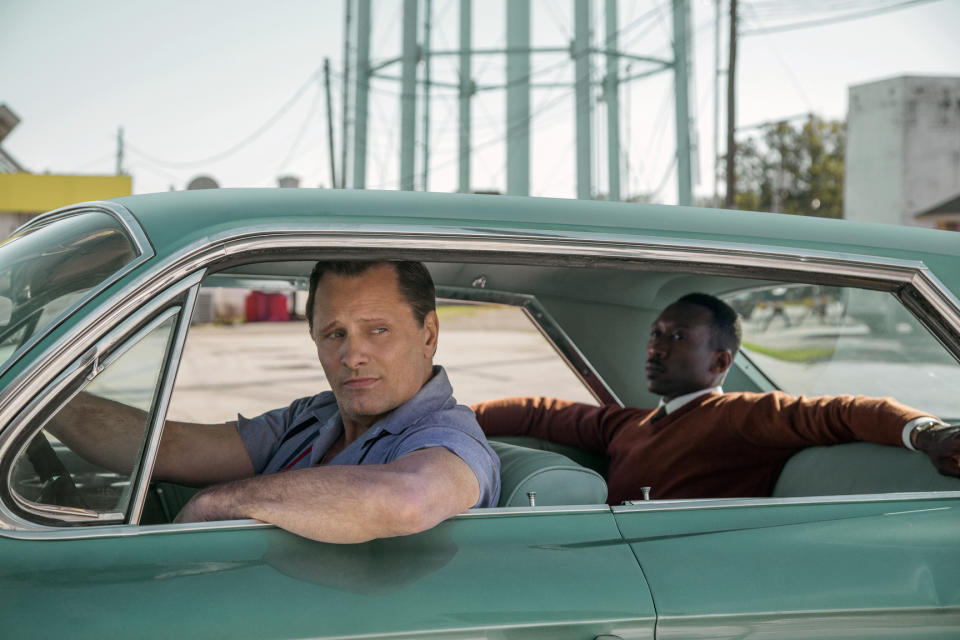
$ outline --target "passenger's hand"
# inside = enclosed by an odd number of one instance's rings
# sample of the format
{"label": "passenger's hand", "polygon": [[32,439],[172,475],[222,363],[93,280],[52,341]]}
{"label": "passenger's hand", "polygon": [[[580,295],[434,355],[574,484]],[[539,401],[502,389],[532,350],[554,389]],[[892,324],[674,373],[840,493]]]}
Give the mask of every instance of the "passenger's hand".
{"label": "passenger's hand", "polygon": [[916,448],[929,456],[936,469],[942,474],[960,477],[960,424],[949,424],[920,431],[916,437]]}

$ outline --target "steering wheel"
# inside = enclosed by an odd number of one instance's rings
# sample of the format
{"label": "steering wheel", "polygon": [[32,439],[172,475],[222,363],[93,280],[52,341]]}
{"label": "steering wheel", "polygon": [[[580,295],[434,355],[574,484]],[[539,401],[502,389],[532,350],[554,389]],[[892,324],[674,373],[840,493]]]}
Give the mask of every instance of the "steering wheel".
{"label": "steering wheel", "polygon": [[43,504],[89,509],[87,504],[69,472],[56,454],[42,430],[31,441],[27,449],[27,456],[31,464],[41,480],[41,490],[38,501]]}

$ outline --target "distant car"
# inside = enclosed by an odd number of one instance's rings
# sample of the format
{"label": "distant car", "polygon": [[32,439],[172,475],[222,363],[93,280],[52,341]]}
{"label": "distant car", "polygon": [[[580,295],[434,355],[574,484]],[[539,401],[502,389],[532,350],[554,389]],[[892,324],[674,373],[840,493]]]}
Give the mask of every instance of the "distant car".
{"label": "distant car", "polygon": [[[607,507],[602,459],[525,440],[496,444],[504,464],[501,507],[471,510],[421,534],[352,545],[320,544],[255,521],[170,525],[192,489],[150,480],[163,422],[192,394],[213,404],[238,388],[235,412],[279,407],[321,384],[305,329],[302,350],[226,331],[220,350],[244,363],[227,367],[190,359],[192,341],[209,329],[217,296],[241,302],[248,291],[284,294],[295,316],[312,263],[320,258],[425,260],[444,300],[520,308],[558,356],[522,360],[508,330],[458,341],[451,376],[459,399],[482,400],[493,377],[509,380],[509,393],[568,394],[550,380],[560,372],[596,402],[654,406],[641,376],[647,330],[658,312],[682,294],[702,290],[751,307],[778,300],[784,315],[745,320],[744,349],[725,382],[725,389],[889,395],[948,419],[960,419],[960,234],[779,215],[660,206],[508,197],[286,189],[193,191],[136,196],[69,207],[37,217],[0,246],[0,633],[10,638],[688,638],[957,637],[960,623],[960,480],[939,476],[921,453],[862,443],[804,450],[788,462],[772,495],[738,499],[652,500]],[[82,390],[146,410],[140,455],[120,474],[81,459],[44,428]],[[857,310],[897,308],[895,329],[878,333],[845,308],[852,299]],[[470,377],[492,344],[506,348],[511,356]]]}

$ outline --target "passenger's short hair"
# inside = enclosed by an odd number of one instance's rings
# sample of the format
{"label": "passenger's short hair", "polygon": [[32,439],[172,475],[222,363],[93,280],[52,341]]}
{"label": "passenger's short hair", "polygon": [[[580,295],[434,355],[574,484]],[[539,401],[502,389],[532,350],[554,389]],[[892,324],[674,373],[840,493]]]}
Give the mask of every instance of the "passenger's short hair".
{"label": "passenger's short hair", "polygon": [[737,312],[729,305],[717,297],[703,293],[690,293],[679,298],[674,304],[685,304],[701,306],[712,312],[711,332],[712,333],[712,348],[729,350],[732,355],[737,355],[742,337],[742,326]]}
{"label": "passenger's short hair", "polygon": [[309,292],[306,307],[308,325],[312,334],[316,291],[319,283],[323,276],[328,273],[350,278],[359,276],[376,266],[389,265],[393,267],[397,275],[400,292],[410,307],[418,324],[422,327],[427,314],[436,309],[436,296],[434,283],[427,269],[421,262],[409,261],[319,261],[314,267],[310,275]]}

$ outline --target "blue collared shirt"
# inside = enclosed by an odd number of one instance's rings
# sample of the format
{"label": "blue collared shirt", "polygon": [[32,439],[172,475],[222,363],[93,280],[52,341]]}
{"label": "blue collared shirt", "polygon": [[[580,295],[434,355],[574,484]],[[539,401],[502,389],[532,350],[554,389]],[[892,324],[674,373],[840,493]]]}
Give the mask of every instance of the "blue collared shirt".
{"label": "blue collared shirt", "polygon": [[[480,484],[480,498],[475,507],[494,507],[498,504],[500,489],[499,458],[491,449],[471,410],[463,405],[457,405],[452,395],[452,388],[442,367],[434,366],[434,374],[415,396],[369,427],[361,436],[338,453],[328,464],[335,465],[386,464],[418,449],[440,446],[452,451],[472,468]],[[343,432],[342,420],[333,392],[327,391],[316,395],[296,400],[287,407],[270,411],[252,419],[239,416],[237,428],[258,474],[264,474],[315,466]]]}

